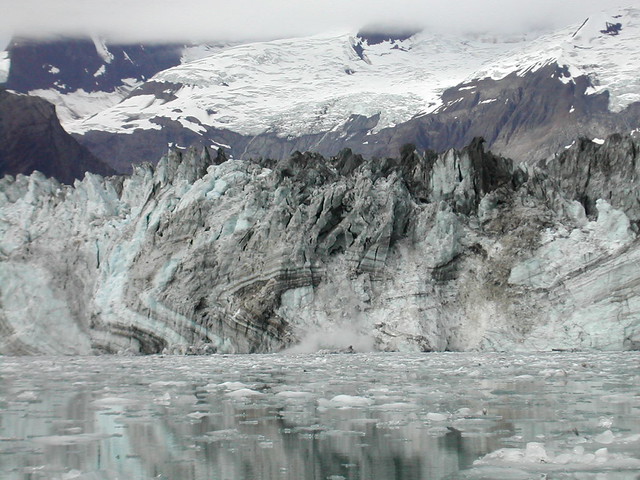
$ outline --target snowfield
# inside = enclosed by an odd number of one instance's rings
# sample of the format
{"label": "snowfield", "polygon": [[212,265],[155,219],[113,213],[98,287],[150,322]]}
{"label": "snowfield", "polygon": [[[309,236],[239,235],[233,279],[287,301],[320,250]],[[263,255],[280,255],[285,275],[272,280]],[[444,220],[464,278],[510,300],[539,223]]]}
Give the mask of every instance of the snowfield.
{"label": "snowfield", "polygon": [[158,128],[151,120],[160,117],[176,120],[196,132],[204,125],[227,129],[250,135],[274,130],[282,136],[293,136],[330,130],[346,122],[351,115],[380,116],[377,129],[403,122],[420,113],[432,111],[438,108],[442,91],[460,82],[472,71],[496,56],[517,48],[520,43],[495,43],[441,36],[424,32],[404,41],[364,46],[363,55],[358,55],[359,37],[347,34],[333,34],[256,43],[231,47],[216,52],[209,56],[161,72],[150,80],[167,85],[166,90],[177,98],[142,105],[137,97],[127,98],[119,105],[86,120],[67,124],[67,128],[74,133],[83,133],[90,130],[102,130],[118,133],[128,133],[137,128]]}

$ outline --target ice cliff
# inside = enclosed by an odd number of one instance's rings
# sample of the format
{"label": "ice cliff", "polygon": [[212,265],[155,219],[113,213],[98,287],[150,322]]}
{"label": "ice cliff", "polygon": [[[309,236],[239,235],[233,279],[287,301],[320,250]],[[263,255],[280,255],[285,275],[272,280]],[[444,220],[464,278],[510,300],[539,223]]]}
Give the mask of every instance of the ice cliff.
{"label": "ice cliff", "polygon": [[125,352],[264,352],[292,348],[353,347],[403,351],[460,350],[640,349],[640,248],[636,238],[640,216],[640,144],[628,137],[612,136],[601,145],[583,139],[561,154],[538,163],[514,167],[511,161],[484,151],[481,139],[458,151],[419,153],[407,145],[398,159],[365,159],[346,150],[328,160],[316,154],[297,153],[286,160],[252,162],[226,159],[223,152],[212,158],[206,150],[171,151],[155,166],[138,165],[131,176],[106,178],[91,174],[69,187],[38,174],[0,179],[0,352],[7,354]]}

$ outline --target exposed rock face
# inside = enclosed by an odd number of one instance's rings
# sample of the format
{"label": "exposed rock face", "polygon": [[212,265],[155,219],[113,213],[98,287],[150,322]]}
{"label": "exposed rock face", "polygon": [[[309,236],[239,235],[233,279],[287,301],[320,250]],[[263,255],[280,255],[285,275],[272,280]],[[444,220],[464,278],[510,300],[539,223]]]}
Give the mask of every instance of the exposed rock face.
{"label": "exposed rock face", "polygon": [[63,92],[72,92],[81,88],[84,92],[105,91],[112,91],[127,81],[132,82],[146,80],[158,72],[180,63],[183,46],[170,44],[154,45],[143,45],[139,44],[121,45],[106,44],[99,39],[81,38],[57,38],[46,40],[23,38],[14,38],[8,47],[11,66],[6,83],[6,88],[25,93],[33,90],[54,89]]}
{"label": "exposed rock face", "polygon": [[[396,29],[391,29],[383,27],[378,28],[377,26],[371,25],[362,29],[357,33],[357,37],[360,41],[365,42],[369,45],[373,45],[388,41],[392,43],[401,42],[411,37],[422,30],[420,29],[408,29],[404,28]],[[402,48],[399,45],[398,48]]]}
{"label": "exposed rock face", "polygon": [[43,99],[14,94],[0,88],[0,175],[30,174],[36,169],[65,183],[72,183],[75,179],[82,178],[86,171],[107,175],[115,173],[110,167],[103,163],[75,140],[61,127],[56,115],[54,106]]}
{"label": "exposed rock face", "polygon": [[[640,275],[634,265],[640,256],[635,227],[636,177],[616,176],[622,196],[610,195],[604,178],[621,171],[639,145],[629,138],[612,137],[603,146],[580,143],[547,164],[514,169],[510,160],[484,152],[480,139],[460,151],[421,155],[408,145],[397,159],[366,160],[347,150],[328,160],[316,154],[295,154],[285,160],[256,163],[210,157],[207,151],[171,152],[156,167],[141,164],[130,177],[105,179],[93,174],[69,188],[36,174],[0,183],[0,353],[77,353],[131,351],[261,352],[279,350],[321,335],[325,348],[373,346],[382,350],[534,350],[594,348],[615,350],[637,348],[640,341],[640,298],[634,290]],[[588,155],[610,161],[600,171],[577,159]],[[596,209],[587,212],[575,198],[587,191]]]}

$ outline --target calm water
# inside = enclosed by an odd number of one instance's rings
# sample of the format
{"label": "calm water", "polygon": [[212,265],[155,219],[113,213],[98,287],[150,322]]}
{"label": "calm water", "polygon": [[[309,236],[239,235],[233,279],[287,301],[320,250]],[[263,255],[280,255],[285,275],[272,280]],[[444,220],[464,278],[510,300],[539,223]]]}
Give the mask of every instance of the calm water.
{"label": "calm water", "polygon": [[258,479],[640,479],[640,353],[624,353],[515,355],[511,354],[436,354],[276,355],[188,357],[82,357],[30,358],[0,357],[0,479],[169,479],[173,480]]}

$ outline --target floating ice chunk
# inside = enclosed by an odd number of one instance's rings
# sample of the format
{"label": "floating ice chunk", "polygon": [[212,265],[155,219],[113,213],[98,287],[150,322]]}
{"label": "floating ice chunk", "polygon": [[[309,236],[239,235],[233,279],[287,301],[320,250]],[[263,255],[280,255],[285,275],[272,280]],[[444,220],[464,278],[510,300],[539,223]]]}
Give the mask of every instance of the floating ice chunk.
{"label": "floating ice chunk", "polygon": [[16,400],[22,402],[35,402],[39,400],[38,396],[35,392],[31,391],[25,391],[16,396]]}
{"label": "floating ice chunk", "polygon": [[169,392],[165,392],[163,395],[154,399],[154,403],[158,405],[162,405],[166,406],[170,404],[171,402],[171,396]]}
{"label": "floating ice chunk", "polygon": [[95,400],[93,403],[96,406],[107,406],[105,407],[115,406],[134,405],[138,403],[136,400],[134,400],[122,397],[103,397],[105,398]]}
{"label": "floating ice chunk", "polygon": [[606,431],[600,434],[595,437],[594,438],[595,441],[602,444],[610,444],[614,442],[615,438],[615,437],[611,430],[606,430]]}
{"label": "floating ice chunk", "polygon": [[365,407],[369,406],[373,404],[373,400],[363,397],[359,396],[343,395],[338,395],[334,397],[329,401],[321,402],[318,403],[327,403],[320,406],[327,406],[348,408],[351,407]]}
{"label": "floating ice chunk", "polygon": [[596,462],[601,463],[605,463],[609,457],[609,453],[607,448],[601,448],[595,452],[595,457]]}
{"label": "floating ice chunk", "polygon": [[225,394],[228,396],[234,398],[244,398],[258,396],[263,396],[264,394],[260,392],[247,388],[242,388],[240,389],[231,391]]}
{"label": "floating ice chunk", "polygon": [[403,402],[394,402],[392,403],[388,403],[376,406],[376,408],[380,410],[391,411],[399,411],[411,409],[415,408],[414,404]]}
{"label": "floating ice chunk", "polygon": [[313,394],[309,392],[295,391],[282,391],[276,394],[277,397],[281,397],[286,399],[301,400],[306,400],[312,398]]}
{"label": "floating ice chunk", "polygon": [[623,437],[622,437],[617,440],[621,443],[633,443],[640,442],[640,434],[633,434]]}
{"label": "floating ice chunk", "polygon": [[193,412],[189,414],[186,415],[189,417],[194,419],[199,420],[205,417],[209,416],[209,413],[203,412]]}
{"label": "floating ice chunk", "polygon": [[428,421],[429,420],[435,422],[440,422],[448,420],[448,416],[444,414],[440,413],[433,412],[429,412],[426,417]]}
{"label": "floating ice chunk", "polygon": [[174,387],[178,387],[180,388],[185,387],[189,384],[188,383],[183,381],[157,381],[150,384],[149,385],[150,388],[157,388],[162,389],[160,388]]}
{"label": "floating ice chunk", "polygon": [[549,453],[545,445],[535,442],[529,442],[524,449],[512,448],[505,448],[494,451],[475,461],[473,465],[502,465],[511,467],[516,464],[521,468],[531,468],[528,466],[544,466],[545,470],[563,470],[573,467],[583,469],[588,465],[590,469],[595,471],[599,468],[608,468],[636,469],[640,464],[640,460],[620,454],[610,454],[607,448],[601,448],[592,453],[586,453],[583,446],[577,446],[570,452],[563,452],[556,456]]}
{"label": "floating ice chunk", "polygon": [[567,374],[566,370],[562,369],[544,369],[539,372],[540,376],[547,377],[566,376]]}
{"label": "floating ice chunk", "polygon": [[505,448],[497,450],[486,455],[481,459],[473,463],[487,463],[549,463],[550,459],[543,444],[536,442],[529,442],[524,449],[514,448]]}
{"label": "floating ice chunk", "polygon": [[241,382],[225,382],[220,384],[208,385],[208,387],[211,386],[219,388],[222,388],[231,391],[239,390],[243,389],[247,389],[250,387],[249,386]]}
{"label": "floating ice chunk", "polygon": [[612,426],[613,422],[613,418],[611,417],[600,417],[598,422],[598,426],[602,428],[606,428],[608,429]]}

